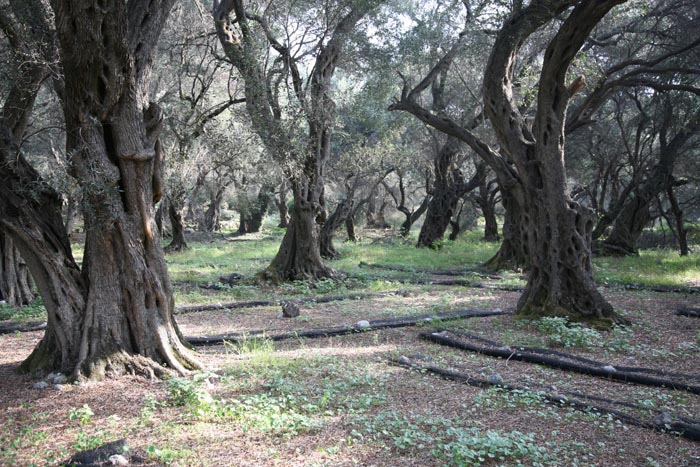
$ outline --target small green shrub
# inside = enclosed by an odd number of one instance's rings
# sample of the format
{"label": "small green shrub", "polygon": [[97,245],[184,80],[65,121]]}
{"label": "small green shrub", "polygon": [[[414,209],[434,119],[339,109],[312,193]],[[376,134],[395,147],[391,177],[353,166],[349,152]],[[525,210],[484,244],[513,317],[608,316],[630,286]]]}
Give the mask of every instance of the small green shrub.
{"label": "small green shrub", "polygon": [[534,326],[541,332],[546,334],[551,344],[566,347],[597,347],[603,339],[602,335],[594,329],[585,327],[578,323],[570,323],[565,317],[544,317],[533,322]]}

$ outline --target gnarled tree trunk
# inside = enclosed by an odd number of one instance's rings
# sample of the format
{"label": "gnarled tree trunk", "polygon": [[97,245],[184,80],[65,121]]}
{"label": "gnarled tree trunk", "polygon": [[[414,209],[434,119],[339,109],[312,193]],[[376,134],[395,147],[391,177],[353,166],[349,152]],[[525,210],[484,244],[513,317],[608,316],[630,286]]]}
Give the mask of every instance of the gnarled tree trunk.
{"label": "gnarled tree trunk", "polygon": [[184,233],[184,218],[183,213],[184,207],[180,203],[180,199],[171,198],[169,197],[167,202],[168,214],[171,226],[172,234],[172,239],[165,249],[167,253],[189,250]]}
{"label": "gnarled tree trunk", "polygon": [[345,223],[347,227],[347,219],[352,215],[354,203],[354,199],[344,199],[339,202],[335,210],[322,226],[320,233],[320,250],[322,257],[329,259],[336,258],[339,254],[333,244],[333,237],[338,228]]}
{"label": "gnarled tree trunk", "polygon": [[32,283],[28,268],[25,262],[21,257],[18,251],[10,237],[6,235],[0,229],[0,300],[11,306],[20,307],[30,304],[34,299],[34,293],[32,289]]}
{"label": "gnarled tree trunk", "polygon": [[[43,340],[21,367],[27,371],[56,369],[70,373],[73,377],[98,379],[127,372],[158,374],[174,371],[184,373],[199,366],[182,340],[173,318],[174,303],[159,237],[156,231],[152,205],[161,195],[160,176],[163,155],[158,140],[161,118],[156,105],[147,106],[146,95],[155,44],[173,1],[135,3],[103,2],[98,9],[91,1],[54,1],[53,7],[65,83],[63,100],[67,135],[67,151],[71,156],[72,172],[84,190],[85,252],[82,271],[73,260],[61,217],[60,200],[21,157],[10,158],[18,163],[5,168],[10,182],[0,184],[9,194],[9,201],[3,208],[3,228],[11,234],[32,272],[48,311],[48,326]],[[13,202],[21,195],[23,184],[30,181],[43,187],[34,203]]]}

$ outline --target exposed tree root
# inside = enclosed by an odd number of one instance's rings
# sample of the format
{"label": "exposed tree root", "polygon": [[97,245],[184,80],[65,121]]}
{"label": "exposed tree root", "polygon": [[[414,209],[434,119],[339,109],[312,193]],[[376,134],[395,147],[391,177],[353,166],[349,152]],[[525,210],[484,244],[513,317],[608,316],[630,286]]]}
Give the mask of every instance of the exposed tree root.
{"label": "exposed tree root", "polygon": [[454,276],[477,275],[481,277],[497,280],[502,277],[484,268],[477,268],[457,270],[429,270],[413,269],[408,267],[397,265],[388,265],[369,263],[363,261],[358,264],[358,266],[373,269],[380,269],[423,274],[429,274],[447,276]]}
{"label": "exposed tree root", "polygon": [[303,298],[299,299],[288,299],[280,298],[268,300],[241,301],[218,304],[211,304],[195,306],[182,307],[176,309],[176,314],[181,314],[213,310],[226,310],[280,305],[284,302],[288,302],[296,304],[313,303],[327,303],[336,301],[351,300],[361,300],[369,298],[374,298],[398,295],[406,295],[408,292],[404,290],[395,290],[393,291],[371,293],[363,293],[316,297]]}
{"label": "exposed tree root", "polygon": [[681,307],[676,311],[676,315],[689,317],[700,318],[700,308],[692,307]]}
{"label": "exposed tree root", "polygon": [[252,338],[259,337],[275,341],[298,338],[321,338],[341,335],[345,335],[373,330],[414,326],[422,322],[429,322],[433,320],[444,321],[475,317],[484,317],[501,315],[506,313],[502,311],[461,310],[452,312],[420,315],[402,318],[368,320],[368,326],[360,327],[356,325],[323,329],[317,329],[279,334],[266,335],[264,331],[255,331],[243,334],[237,333],[212,336],[186,338],[189,343],[195,346],[202,346],[217,345],[225,342],[237,342]]}
{"label": "exposed tree root", "polygon": [[700,441],[700,421],[690,419],[677,415],[656,411],[653,420],[645,420],[614,409],[592,404],[591,401],[595,401],[637,409],[641,412],[649,410],[629,403],[623,403],[585,394],[575,393],[567,393],[583,400],[578,400],[559,394],[555,394],[537,391],[533,391],[529,388],[501,383],[492,382],[428,364],[421,364],[414,361],[420,359],[415,357],[403,357],[397,360],[392,360],[391,363],[403,367],[436,374],[448,380],[463,383],[470,386],[482,388],[497,387],[509,391],[532,392],[546,402],[553,405],[571,407],[584,412],[593,412],[608,415],[627,424],[665,433],[677,434],[685,438],[695,441]]}
{"label": "exposed tree root", "polygon": [[[700,381],[700,376],[694,375],[676,374],[659,370],[631,367],[616,367],[606,363],[574,356],[561,352],[555,352],[544,349],[535,349],[521,350],[517,348],[511,348],[498,343],[466,334],[456,334],[460,339],[450,338],[447,331],[431,333],[420,333],[421,338],[443,345],[495,357],[538,364],[557,369],[598,377],[635,384],[687,391],[693,394],[700,394],[700,386],[688,383],[688,381]],[[479,341],[486,346],[478,346],[465,340]],[[687,381],[673,381],[671,377]]]}

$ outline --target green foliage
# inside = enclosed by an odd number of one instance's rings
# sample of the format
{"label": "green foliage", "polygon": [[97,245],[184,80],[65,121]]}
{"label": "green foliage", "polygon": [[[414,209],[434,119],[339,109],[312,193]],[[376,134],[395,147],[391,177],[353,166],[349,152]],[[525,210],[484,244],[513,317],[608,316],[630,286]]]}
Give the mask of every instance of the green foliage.
{"label": "green foliage", "polygon": [[94,413],[90,407],[85,403],[82,407],[78,408],[73,408],[69,409],[69,420],[78,420],[81,426],[85,426],[92,422],[92,418],[94,415]]}
{"label": "green foliage", "polygon": [[148,445],[146,451],[150,460],[163,463],[168,466],[175,465],[178,460],[184,459],[195,454],[189,450],[185,450],[166,448],[159,448],[154,445]]}
{"label": "green foliage", "polygon": [[594,329],[589,328],[577,323],[570,323],[567,318],[561,317],[545,317],[532,322],[540,332],[546,334],[551,344],[558,346],[569,347],[595,347],[599,345],[603,338],[599,332]]}
{"label": "green foliage", "polygon": [[16,321],[36,319],[46,319],[46,310],[40,297],[37,297],[32,304],[22,307],[15,307],[5,304],[0,306],[0,321],[5,320],[11,320]]}

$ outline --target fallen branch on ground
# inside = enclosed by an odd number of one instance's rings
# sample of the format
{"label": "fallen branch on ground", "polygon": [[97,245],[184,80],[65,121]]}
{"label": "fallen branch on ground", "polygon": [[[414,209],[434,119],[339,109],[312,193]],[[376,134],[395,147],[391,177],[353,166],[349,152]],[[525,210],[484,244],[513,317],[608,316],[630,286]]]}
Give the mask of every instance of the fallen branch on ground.
{"label": "fallen branch on ground", "polygon": [[9,334],[17,332],[30,332],[35,331],[42,330],[46,328],[47,324],[46,322],[40,322],[18,322],[0,323],[0,334]]}
{"label": "fallen branch on ground", "polygon": [[243,334],[238,333],[199,337],[186,337],[187,341],[194,346],[218,345],[224,342],[238,342],[253,338],[263,338],[275,341],[298,338],[319,338],[351,334],[374,330],[414,326],[423,322],[429,322],[435,320],[444,321],[475,317],[485,317],[506,314],[502,311],[461,310],[452,312],[422,315],[398,318],[368,320],[366,326],[356,325],[323,329],[315,329],[278,334],[266,335],[264,331],[255,331]]}
{"label": "fallen branch on ground", "polygon": [[[537,352],[530,350],[520,350],[467,334],[458,334],[462,338],[476,340],[488,345],[488,347],[476,345],[468,342],[447,337],[447,331],[436,333],[421,333],[419,337],[443,345],[495,357],[538,364],[553,368],[612,380],[657,387],[665,387],[671,389],[687,391],[693,394],[700,394],[700,386],[672,380],[664,377],[650,375],[644,373],[654,373],[661,374],[661,370],[627,367],[617,367],[604,363],[573,356],[559,352],[557,356],[546,355],[547,349],[537,349]],[[674,377],[690,380],[700,380],[700,376],[675,374]],[[672,376],[667,372],[662,372],[663,376]]]}
{"label": "fallen branch on ground", "polygon": [[[403,367],[433,373],[451,381],[460,382],[470,386],[482,388],[497,387],[507,391],[531,392],[539,397],[544,401],[555,406],[568,406],[584,412],[594,412],[611,416],[620,421],[627,424],[665,433],[676,433],[685,438],[695,441],[700,441],[700,425],[697,421],[659,411],[655,411],[657,415],[652,421],[646,421],[614,409],[594,405],[589,402],[571,399],[562,395],[529,390],[529,388],[501,383],[492,382],[428,364],[418,364],[413,362],[411,358],[403,357],[397,360],[390,360],[392,364]],[[601,401],[602,398],[578,393],[579,397],[585,400],[597,400]],[[632,404],[624,404],[640,410],[649,410]],[[613,404],[615,401],[602,400]]]}
{"label": "fallen branch on ground", "polygon": [[686,307],[681,307],[683,308],[679,308],[676,312],[676,315],[689,317],[700,318],[700,308]]}

